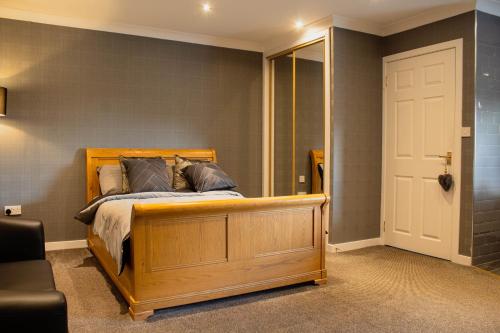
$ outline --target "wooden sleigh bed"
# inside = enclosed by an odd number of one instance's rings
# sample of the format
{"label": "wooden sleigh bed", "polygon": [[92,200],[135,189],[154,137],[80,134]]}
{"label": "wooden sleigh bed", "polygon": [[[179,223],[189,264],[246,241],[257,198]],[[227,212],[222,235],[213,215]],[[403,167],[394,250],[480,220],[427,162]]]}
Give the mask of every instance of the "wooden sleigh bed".
{"label": "wooden sleigh bed", "polygon": [[[117,265],[108,252],[104,243],[92,230],[92,224],[88,230],[88,243],[89,247],[129,305],[129,312],[134,320],[143,320],[152,315],[153,310],[310,281],[320,284],[326,282],[327,274],[325,267],[325,225],[323,216],[328,199],[324,194],[294,196],[253,198],[213,201],[161,204],[135,204],[133,208],[130,238],[130,257],[121,274],[117,275]],[[172,164],[176,154],[190,159],[216,161],[216,152],[212,150],[119,149],[107,148],[89,148],[86,152],[87,198],[89,202],[100,194],[97,167],[108,164],[118,164],[118,156],[149,157],[161,156]]]}

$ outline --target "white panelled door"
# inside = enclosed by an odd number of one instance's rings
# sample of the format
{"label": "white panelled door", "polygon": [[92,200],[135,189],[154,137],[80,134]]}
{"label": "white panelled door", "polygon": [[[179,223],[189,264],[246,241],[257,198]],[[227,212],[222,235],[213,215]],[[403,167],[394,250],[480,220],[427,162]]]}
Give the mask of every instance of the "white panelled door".
{"label": "white panelled door", "polygon": [[445,192],[438,183],[438,176],[443,173],[446,161],[442,156],[452,153],[451,165],[448,165],[448,171],[452,174],[454,148],[456,105],[456,85],[455,48],[386,63],[384,146],[385,165],[384,186],[385,244],[445,259],[451,259],[453,201],[457,190],[453,186],[449,192]]}

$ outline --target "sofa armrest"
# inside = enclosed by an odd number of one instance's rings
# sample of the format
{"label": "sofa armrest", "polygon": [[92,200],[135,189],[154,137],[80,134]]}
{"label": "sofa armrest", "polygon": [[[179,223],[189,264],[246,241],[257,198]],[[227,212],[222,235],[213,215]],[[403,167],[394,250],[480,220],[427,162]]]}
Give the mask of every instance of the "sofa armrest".
{"label": "sofa armrest", "polygon": [[20,291],[0,290],[0,321],[2,324],[2,331],[11,332],[52,332],[56,333],[68,331],[67,310],[67,306],[65,297],[63,293],[56,291]]}
{"label": "sofa armrest", "polygon": [[42,222],[33,220],[28,220],[13,218],[0,218],[0,262],[5,262],[31,260],[45,259],[45,255],[44,232]]}

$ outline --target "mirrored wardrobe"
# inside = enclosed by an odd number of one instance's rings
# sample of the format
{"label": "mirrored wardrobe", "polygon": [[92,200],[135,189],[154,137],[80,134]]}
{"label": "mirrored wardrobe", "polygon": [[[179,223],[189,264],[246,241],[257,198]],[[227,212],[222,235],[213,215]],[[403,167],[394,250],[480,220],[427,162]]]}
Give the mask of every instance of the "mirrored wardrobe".
{"label": "mirrored wardrobe", "polygon": [[325,43],[322,39],[284,52],[272,57],[270,65],[272,82],[271,87],[271,174],[271,193],[276,196],[302,194],[323,193],[324,146],[325,138],[324,121],[325,117],[324,106],[324,65]]}

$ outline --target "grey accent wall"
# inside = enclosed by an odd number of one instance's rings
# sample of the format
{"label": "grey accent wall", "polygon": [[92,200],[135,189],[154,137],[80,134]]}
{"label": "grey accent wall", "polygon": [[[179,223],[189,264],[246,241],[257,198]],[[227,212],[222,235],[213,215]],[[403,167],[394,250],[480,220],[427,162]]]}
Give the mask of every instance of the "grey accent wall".
{"label": "grey accent wall", "polygon": [[334,85],[332,123],[332,184],[331,191],[332,195],[329,242],[333,244],[380,237],[380,224],[382,121],[382,38],[372,35],[338,28],[334,28]]}
{"label": "grey accent wall", "polygon": [[9,88],[8,117],[0,120],[0,205],[23,204],[23,217],[39,218],[45,222],[47,241],[59,241],[85,238],[85,226],[73,219],[73,215],[85,202],[84,147],[166,147],[177,148],[212,147],[217,150],[220,164],[240,185],[239,189],[247,196],[261,196],[262,98],[262,53],[250,52],[140,37],[0,19],[0,85]]}
{"label": "grey accent wall", "polygon": [[495,16],[477,11],[477,56],[476,89],[476,147],[474,171],[474,215],[473,264],[479,264],[500,259],[500,17]]}
{"label": "grey accent wall", "polygon": [[462,168],[461,191],[460,234],[459,252],[463,255],[471,256],[472,236],[473,194],[474,121],[475,77],[475,12],[471,11],[457,16],[383,38],[383,56],[394,54],[442,42],[463,38],[463,109],[462,120],[463,126],[471,127],[472,137],[462,139]]}

